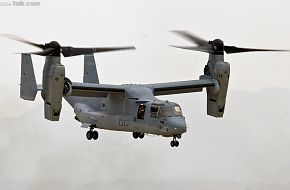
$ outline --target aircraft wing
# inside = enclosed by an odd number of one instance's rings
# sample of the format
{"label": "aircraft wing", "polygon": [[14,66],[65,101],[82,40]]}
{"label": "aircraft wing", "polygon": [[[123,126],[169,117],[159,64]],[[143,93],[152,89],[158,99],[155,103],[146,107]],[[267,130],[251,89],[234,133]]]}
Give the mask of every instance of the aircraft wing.
{"label": "aircraft wing", "polygon": [[107,97],[107,94],[110,93],[124,93],[125,91],[125,89],[123,85],[116,85],[102,84],[84,83],[79,83],[73,82],[72,85],[72,96],[94,97]]}
{"label": "aircraft wing", "polygon": [[[199,92],[205,87],[210,87],[215,86],[214,80],[206,78],[202,78],[199,80],[193,80],[173,82],[161,83],[150,84],[140,85],[140,86],[151,89],[153,93],[155,96],[162,95],[178,94],[182,93]],[[73,82],[72,85],[72,92],[71,96],[92,97],[107,97],[108,93],[125,93],[126,89],[130,87],[131,86],[121,85],[102,84],[84,83],[79,83]]]}
{"label": "aircraft wing", "polygon": [[216,85],[212,79],[201,79],[199,80],[195,80],[181,81],[175,82],[159,83],[144,85],[144,86],[149,88],[153,90],[154,95],[158,96],[159,95],[163,95],[178,94],[183,93],[198,92],[202,91],[202,88],[207,87],[211,87]]}

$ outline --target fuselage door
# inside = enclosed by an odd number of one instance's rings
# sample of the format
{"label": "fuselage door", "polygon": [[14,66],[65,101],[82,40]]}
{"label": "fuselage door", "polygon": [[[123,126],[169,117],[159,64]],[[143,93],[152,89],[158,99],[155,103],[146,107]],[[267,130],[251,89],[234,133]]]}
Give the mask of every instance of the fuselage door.
{"label": "fuselage door", "polygon": [[144,120],[146,108],[146,105],[142,104],[140,104],[137,111],[137,119],[139,119]]}

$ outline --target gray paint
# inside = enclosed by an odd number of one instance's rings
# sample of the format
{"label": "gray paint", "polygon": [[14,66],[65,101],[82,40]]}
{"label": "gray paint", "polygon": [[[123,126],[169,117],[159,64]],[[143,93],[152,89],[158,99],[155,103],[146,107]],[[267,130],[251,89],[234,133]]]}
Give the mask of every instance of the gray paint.
{"label": "gray paint", "polygon": [[27,54],[21,54],[21,74],[20,93],[20,97],[23,99],[33,101],[35,100],[35,97],[37,93],[37,85],[34,73],[34,70],[32,62],[31,55]]}
{"label": "gray paint", "polygon": [[93,54],[87,54],[85,55],[84,56],[84,67],[83,82],[86,83],[92,83],[99,84],[99,80],[97,72],[97,68],[96,67],[94,58]]}
{"label": "gray paint", "polygon": [[[1,63],[5,69],[1,73],[0,85],[6,90],[1,93],[1,176],[1,189],[42,189],[133,189],[137,188],[142,189],[200,189],[214,190],[218,189],[285,190],[289,189],[289,116],[289,70],[290,56],[283,54],[262,54],[252,53],[234,56],[227,56],[226,60],[231,62],[231,77],[225,117],[219,120],[209,118],[204,114],[206,106],[205,92],[194,95],[176,95],[161,98],[179,102],[187,116],[188,130],[180,148],[173,150],[167,147],[167,139],[150,137],[139,142],[131,139],[129,134],[123,133],[101,131],[99,142],[88,142],[83,139],[84,131],[78,128],[79,124],[73,120],[69,105],[64,102],[61,121],[56,123],[44,121],[40,116],[43,111],[41,99],[37,95],[35,103],[19,100],[20,57],[9,53],[28,51],[27,46],[12,43],[6,40],[1,40]],[[96,57],[100,62],[99,67],[101,82],[117,84],[128,83],[149,83],[191,79],[197,77],[207,60],[207,56],[200,53],[184,52],[167,47],[162,44],[183,44],[180,39],[166,32],[170,29],[188,29],[207,38],[219,37],[230,43],[236,42],[244,46],[289,48],[289,1],[254,1],[250,0],[240,1],[223,0],[219,1],[134,1],[130,0],[120,1],[109,1],[72,2],[60,1],[41,1],[41,7],[0,7],[2,33],[15,33],[31,39],[42,41],[49,39],[57,39],[67,44],[79,45],[103,45],[131,43],[137,45],[138,51],[118,54],[103,54]],[[81,81],[82,60],[76,57],[64,60],[68,76],[74,81]],[[36,78],[40,81],[43,58],[33,57]],[[145,65],[143,71],[151,74],[150,78],[139,77],[138,70]],[[64,22],[55,22],[64,12],[71,17]],[[127,72],[128,67],[133,73],[129,76],[119,74]],[[212,18],[217,18],[223,22],[214,22]],[[41,21],[36,24],[30,20]],[[118,158],[116,163],[111,158]],[[162,68],[162,75],[158,74]]]}

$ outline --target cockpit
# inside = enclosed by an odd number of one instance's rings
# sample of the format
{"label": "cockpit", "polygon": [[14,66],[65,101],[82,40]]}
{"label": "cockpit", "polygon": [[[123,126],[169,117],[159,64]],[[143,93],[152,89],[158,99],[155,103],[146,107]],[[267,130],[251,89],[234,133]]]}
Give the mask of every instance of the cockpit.
{"label": "cockpit", "polygon": [[[158,133],[159,133],[164,136],[170,136],[179,135],[185,132],[186,131],[186,127],[185,118],[183,117],[181,107],[177,104],[172,102],[155,100],[156,101],[150,102],[145,102],[138,105],[137,113],[136,114],[136,120],[139,122],[144,124],[144,120],[148,121],[149,126],[150,130],[154,130],[154,132],[157,128]],[[150,128],[150,127],[154,127],[154,129]]]}
{"label": "cockpit", "polygon": [[150,118],[164,118],[176,116],[182,116],[182,113],[181,108],[178,104],[174,103],[169,103],[168,105],[160,104],[154,104],[154,102],[151,106],[150,113]]}
{"label": "cockpit", "polygon": [[182,112],[181,108],[178,104],[171,102],[165,101],[161,101],[163,102],[148,102],[144,104],[143,103],[138,106],[137,113],[137,119],[144,120],[145,118],[158,119],[164,119],[170,117],[175,117],[182,116]]}

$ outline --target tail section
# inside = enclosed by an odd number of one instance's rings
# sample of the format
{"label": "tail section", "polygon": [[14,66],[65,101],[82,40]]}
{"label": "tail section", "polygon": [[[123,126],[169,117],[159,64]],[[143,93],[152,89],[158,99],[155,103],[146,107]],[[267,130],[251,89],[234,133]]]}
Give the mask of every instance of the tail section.
{"label": "tail section", "polygon": [[25,100],[34,101],[37,93],[37,85],[35,77],[33,65],[31,55],[29,54],[21,54],[21,76],[20,93],[20,97]]}
{"label": "tail section", "polygon": [[99,80],[96,67],[94,56],[93,54],[85,54],[84,57],[84,69],[83,82],[86,83],[92,83],[99,84]]}

